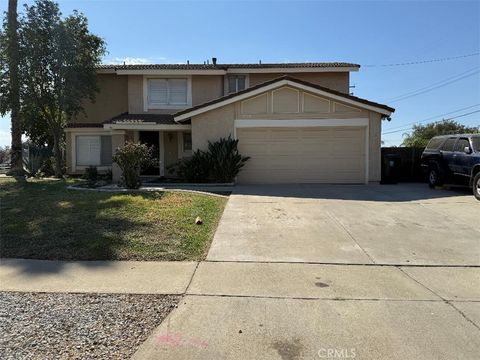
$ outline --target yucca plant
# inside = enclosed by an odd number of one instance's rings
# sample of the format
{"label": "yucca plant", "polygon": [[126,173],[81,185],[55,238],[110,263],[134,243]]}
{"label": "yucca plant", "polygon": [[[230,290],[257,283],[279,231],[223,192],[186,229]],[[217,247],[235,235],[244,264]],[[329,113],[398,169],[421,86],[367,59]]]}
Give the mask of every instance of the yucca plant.
{"label": "yucca plant", "polygon": [[210,171],[210,175],[213,180],[217,182],[232,182],[238,174],[242,167],[243,167],[250,157],[241,156],[238,150],[238,139],[232,139],[230,135],[228,138],[222,138],[215,142],[208,142],[208,150],[206,153],[208,160]]}

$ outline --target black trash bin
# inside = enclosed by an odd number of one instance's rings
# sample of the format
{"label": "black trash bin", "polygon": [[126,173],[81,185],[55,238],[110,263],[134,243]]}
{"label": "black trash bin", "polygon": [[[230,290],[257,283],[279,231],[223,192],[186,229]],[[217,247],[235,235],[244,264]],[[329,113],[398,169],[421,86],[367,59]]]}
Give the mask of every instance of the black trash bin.
{"label": "black trash bin", "polygon": [[399,182],[400,174],[401,159],[400,155],[396,154],[384,154],[382,160],[382,179],[381,184],[395,184]]}

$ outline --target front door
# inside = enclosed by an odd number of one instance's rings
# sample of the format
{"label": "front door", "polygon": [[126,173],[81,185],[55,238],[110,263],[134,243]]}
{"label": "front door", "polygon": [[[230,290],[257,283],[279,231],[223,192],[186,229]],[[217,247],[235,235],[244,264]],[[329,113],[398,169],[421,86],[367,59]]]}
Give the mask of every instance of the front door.
{"label": "front door", "polygon": [[153,148],[153,157],[156,159],[154,164],[151,166],[141,170],[141,175],[151,175],[158,176],[160,175],[159,156],[159,131],[139,131],[139,142],[147,145]]}

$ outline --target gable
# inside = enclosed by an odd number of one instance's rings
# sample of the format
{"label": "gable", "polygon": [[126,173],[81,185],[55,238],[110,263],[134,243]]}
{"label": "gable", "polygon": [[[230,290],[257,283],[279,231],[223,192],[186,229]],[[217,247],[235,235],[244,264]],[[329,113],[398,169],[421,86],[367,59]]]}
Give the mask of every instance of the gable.
{"label": "gable", "polygon": [[280,115],[293,115],[297,114],[304,117],[310,117],[315,116],[319,117],[326,116],[333,116],[337,115],[342,116],[353,115],[357,116],[362,114],[369,115],[366,110],[330,99],[328,97],[322,96],[289,86],[283,86],[243,100],[239,100],[236,104],[238,118],[248,118],[253,116]]}
{"label": "gable", "polygon": [[[175,121],[181,122],[195,116],[229,104],[235,104],[245,102],[239,108],[244,109],[236,112],[246,115],[261,113],[261,110],[255,108],[256,105],[246,100],[258,97],[263,94],[267,94],[266,99],[257,100],[261,107],[266,108],[263,113],[289,114],[302,113],[315,113],[322,112],[326,114],[339,113],[347,114],[375,112],[385,116],[389,116],[396,110],[385,105],[381,104],[330,89],[304,81],[286,76],[257,85],[251,87],[236,93],[229,94],[217,99],[178,112],[174,114]],[[322,101],[316,101],[310,97],[307,97],[307,107],[304,106],[305,93],[316,96],[324,100],[321,106]],[[325,101],[330,101],[327,112]],[[340,104],[335,109],[335,104]],[[349,109],[341,106],[346,105]]]}

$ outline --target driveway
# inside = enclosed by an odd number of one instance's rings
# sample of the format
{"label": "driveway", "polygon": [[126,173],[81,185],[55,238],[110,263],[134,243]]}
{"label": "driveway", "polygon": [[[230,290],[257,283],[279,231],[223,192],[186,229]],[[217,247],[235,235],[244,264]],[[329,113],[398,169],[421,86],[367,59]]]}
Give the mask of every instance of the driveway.
{"label": "driveway", "polygon": [[480,204],[467,190],[432,190],[423,184],[401,184],[397,185],[343,186],[308,185],[270,186],[238,186],[230,198],[206,260],[219,261],[296,262],[355,264],[426,265],[480,265],[479,241],[480,237]]}
{"label": "driveway", "polygon": [[464,190],[431,190],[425,185],[365,186],[312,186],[240,186],[230,198],[206,261],[199,264],[180,304],[140,347],[133,359],[254,359],[271,360],[330,359],[477,359],[480,346],[480,272],[479,264],[480,238],[479,220],[480,204]]}

